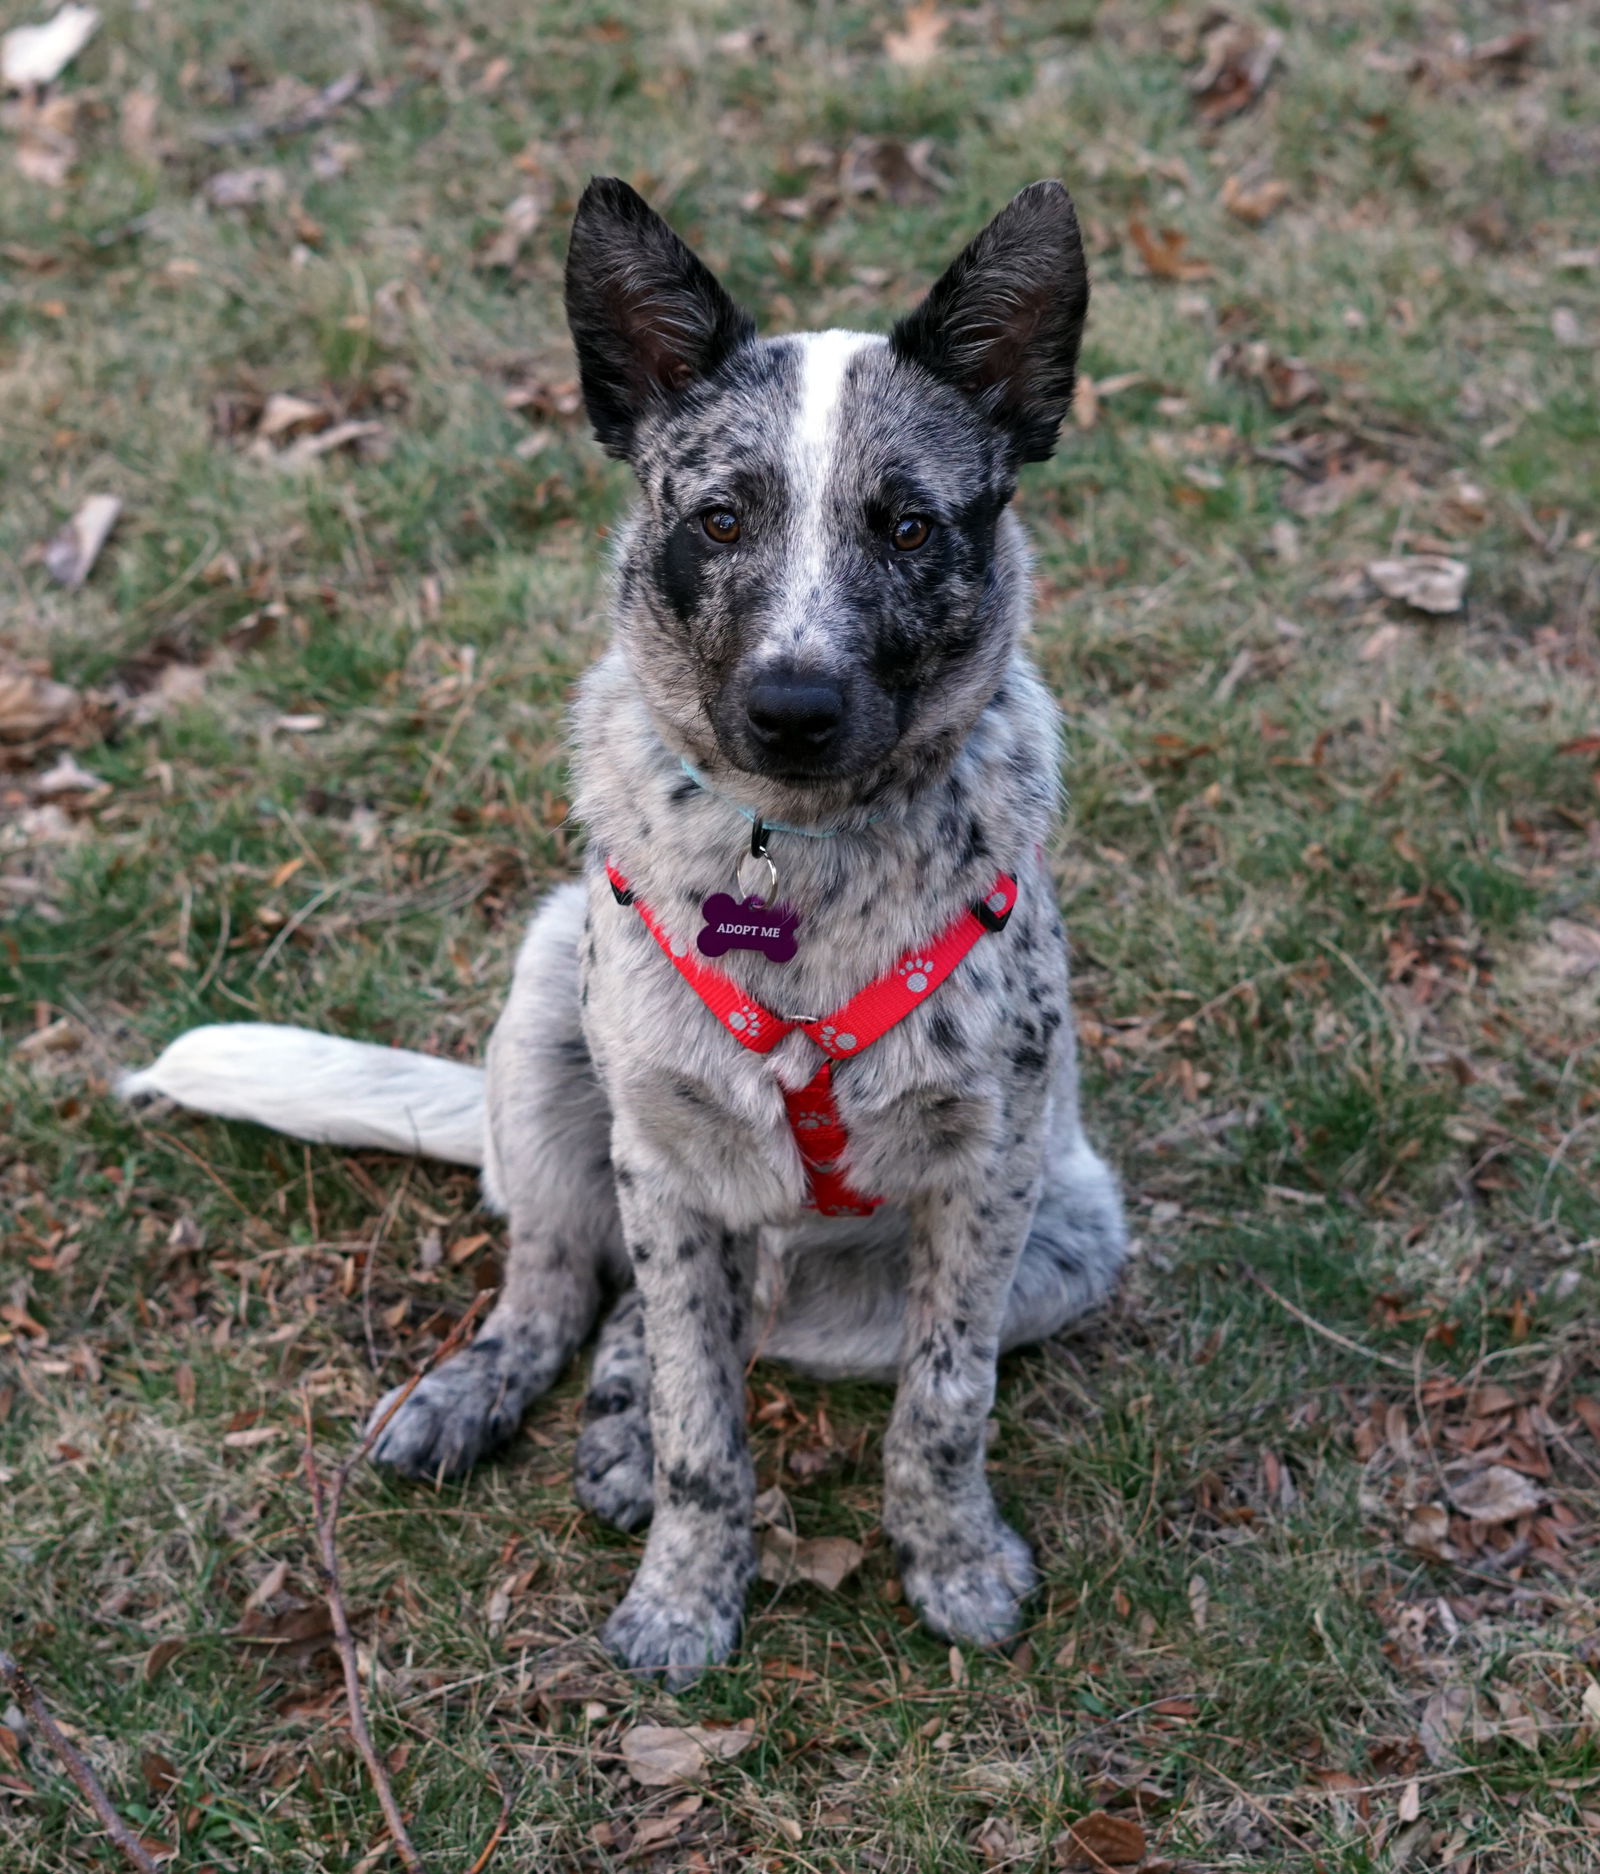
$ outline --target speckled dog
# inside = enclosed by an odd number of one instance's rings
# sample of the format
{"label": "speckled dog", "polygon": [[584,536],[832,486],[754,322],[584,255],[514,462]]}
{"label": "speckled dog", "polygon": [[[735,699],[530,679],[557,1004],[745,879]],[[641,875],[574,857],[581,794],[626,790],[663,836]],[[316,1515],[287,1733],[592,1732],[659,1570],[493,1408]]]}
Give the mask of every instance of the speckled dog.
{"label": "speckled dog", "polygon": [[[1117,1186],[1080,1130],[1065,946],[1044,853],[1057,803],[1056,713],[1021,647],[1030,596],[1026,544],[1009,505],[1020,464],[1048,456],[1070,403],[1088,286],[1074,209],[1059,183],[1038,182],[1013,200],[887,337],[837,331],[764,340],[702,264],[626,184],[597,179],[578,205],[566,293],[588,411],[601,443],[635,470],[642,495],[617,544],[615,645],[584,682],[576,713],[577,808],[590,836],[585,881],[556,890],[533,920],[485,1072],[300,1031],[248,1025],[194,1030],[125,1088],[322,1139],[482,1163],[487,1194],[511,1219],[506,1290],[470,1348],[424,1380],[382,1434],[375,1458],[419,1478],[458,1474],[506,1439],[586,1337],[609,1294],[575,1463],[579,1499],[625,1529],[651,1521],[643,1562],[604,1637],[626,1664],[682,1684],[734,1647],[755,1559],[742,1371],[754,1347],[814,1374],[892,1378],[883,1515],[910,1599],[939,1634],[990,1643],[1012,1631],[1035,1575],[1026,1543],[996,1513],[984,1472],[984,1431],[1001,1350],[1048,1335],[1107,1293],[1124,1254]],[[715,966],[745,1008],[718,1016],[684,972],[706,900],[761,846],[800,918],[792,961],[734,948]],[[929,986],[935,945],[999,878],[1015,885],[1015,906],[870,1047],[819,1023],[882,976]],[[869,1216],[820,1215],[790,1097],[827,1059],[850,1189],[883,1200]],[[783,1039],[757,1052],[761,1022]]]}

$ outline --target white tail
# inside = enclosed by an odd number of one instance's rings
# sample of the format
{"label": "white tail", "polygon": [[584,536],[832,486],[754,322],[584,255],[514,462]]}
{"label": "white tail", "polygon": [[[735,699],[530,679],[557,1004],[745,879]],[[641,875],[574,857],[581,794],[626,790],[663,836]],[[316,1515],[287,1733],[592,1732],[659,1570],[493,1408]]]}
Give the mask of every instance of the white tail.
{"label": "white tail", "polygon": [[126,1100],[159,1095],[192,1109],[228,1119],[248,1120],[308,1141],[387,1150],[481,1168],[484,1160],[485,1076],[481,1069],[401,1049],[385,1048],[284,1025],[244,1023],[205,1026],[183,1034],[148,1068],[123,1076],[116,1091]]}

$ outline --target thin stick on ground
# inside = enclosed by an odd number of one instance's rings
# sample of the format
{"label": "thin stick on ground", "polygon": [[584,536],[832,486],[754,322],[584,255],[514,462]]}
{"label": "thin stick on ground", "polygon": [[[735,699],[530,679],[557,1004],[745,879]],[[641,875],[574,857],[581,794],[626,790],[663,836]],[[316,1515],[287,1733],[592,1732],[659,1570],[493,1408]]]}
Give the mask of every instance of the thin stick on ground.
{"label": "thin stick on ground", "polygon": [[[369,1428],[355,1451],[338,1467],[326,1488],[316,1459],[310,1397],[303,1395],[304,1462],[312,1504],[320,1574],[345,1681],[351,1733],[369,1773],[393,1844],[408,1874],[425,1874],[424,1866],[408,1834],[386,1770],[372,1742],[362,1698],[358,1654],[341,1587],[337,1545],[337,1522],[344,1490],[353,1471],[427,1372],[450,1356],[466,1338],[492,1291],[480,1291],[431,1359],[418,1369]],[[479,1865],[481,1869],[504,1829],[504,1814]]]}
{"label": "thin stick on ground", "polygon": [[1416,1378],[1413,1364],[1365,1346],[1320,1322],[1281,1294],[1253,1269],[1242,1263],[1244,1272],[1271,1300],[1306,1327],[1331,1343],[1361,1358],[1405,1374],[1408,1379]]}
{"label": "thin stick on ground", "polygon": [[38,1732],[48,1744],[96,1816],[108,1836],[139,1874],[159,1874],[158,1864],[115,1809],[88,1762],[60,1730],[28,1676],[9,1653],[0,1650],[0,1679],[19,1701]]}
{"label": "thin stick on ground", "polygon": [[483,1874],[494,1854],[503,1836],[509,1820],[513,1800],[511,1786],[502,1783],[491,1773],[491,1779],[495,1784],[501,1796],[501,1806],[495,1825],[485,1846],[466,1874]]}

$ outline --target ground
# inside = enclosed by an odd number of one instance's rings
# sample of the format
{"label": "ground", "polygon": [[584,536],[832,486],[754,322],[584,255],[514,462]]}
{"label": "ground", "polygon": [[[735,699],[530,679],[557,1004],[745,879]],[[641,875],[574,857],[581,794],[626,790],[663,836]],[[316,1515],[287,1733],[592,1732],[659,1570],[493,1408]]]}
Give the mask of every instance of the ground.
{"label": "ground", "polygon": [[[0,215],[0,1569],[7,1638],[127,1814],[191,1870],[393,1867],[348,1731],[312,1557],[298,1428],[308,1398],[325,1463],[348,1451],[368,1402],[421,1363],[495,1267],[501,1239],[467,1175],[116,1106],[109,1080],[197,1020],[269,1017],[475,1058],[537,891],[576,866],[562,748],[564,699],[604,637],[606,537],[628,489],[583,432],[558,302],[565,220],[590,172],[627,175],[703,250],[768,328],[886,324],[1010,192],[1059,173],[1080,202],[1095,280],[1079,418],[1018,499],[1037,546],[1037,654],[1064,707],[1070,808],[1057,871],[1075,950],[1090,1127],[1124,1178],[1139,1252],[1109,1314],[1003,1367],[992,1460],[1001,1500],[1038,1546],[1045,1582],[1009,1654],[955,1654],[911,1625],[875,1522],[884,1393],[751,1375],[759,1474],[800,1536],[852,1538],[866,1554],[840,1585],[763,1586],[738,1660],[677,1700],[620,1679],[589,1642],[640,1548],[579,1512],[567,1483],[579,1398],[571,1377],[501,1463],[441,1492],[359,1475],[340,1532],[375,1732],[428,1867],[466,1874],[512,1786],[500,1868],[950,1870],[1070,1864],[1070,1828],[1151,1868],[1565,1874],[1600,1867],[1600,1488],[1600,1078],[1599,223],[1600,25],[1584,5],[1280,4],[1250,16],[1086,0],[960,10],[715,2],[108,4],[99,32],[48,96],[3,106]],[[51,1758],[8,1717],[0,1735],[0,1857],[11,1874],[114,1865]],[[751,1741],[691,1785],[639,1782],[639,1725],[742,1727]],[[124,506],[82,589],[58,584],[40,551],[91,494]],[[1427,554],[1439,604],[1405,599]]]}

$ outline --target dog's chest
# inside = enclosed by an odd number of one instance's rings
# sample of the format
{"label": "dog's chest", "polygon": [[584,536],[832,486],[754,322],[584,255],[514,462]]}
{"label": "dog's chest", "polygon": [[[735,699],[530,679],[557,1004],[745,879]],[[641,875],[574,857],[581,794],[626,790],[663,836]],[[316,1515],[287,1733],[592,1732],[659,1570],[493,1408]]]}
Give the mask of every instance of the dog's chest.
{"label": "dog's chest", "polygon": [[[752,1222],[781,1219],[804,1207],[809,1193],[785,1092],[809,1083],[828,1058],[812,1039],[796,1030],[763,1054],[737,1041],[674,967],[633,906],[618,904],[607,884],[591,886],[589,938],[584,948],[584,1024],[595,1061],[630,1147],[693,1182],[722,1209]],[[927,1000],[855,1057],[834,1063],[833,1085],[860,1191],[900,1200],[965,1166],[975,1172],[1004,1148],[1019,1085],[1047,1086],[1066,1012],[1064,957],[1051,955],[1051,918],[1041,915],[1042,878],[1024,881],[1031,901],[1002,933],[985,937]],[[822,1007],[771,1006],[752,995],[740,1023],[827,1012],[827,998],[861,989],[868,966],[852,958],[855,980],[823,967],[777,980]]]}

